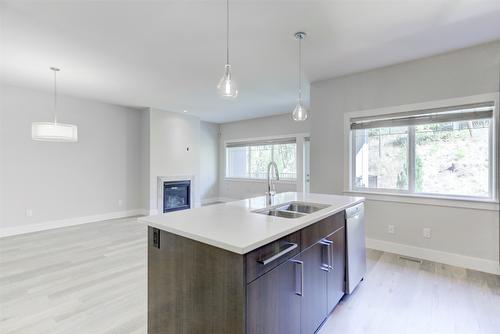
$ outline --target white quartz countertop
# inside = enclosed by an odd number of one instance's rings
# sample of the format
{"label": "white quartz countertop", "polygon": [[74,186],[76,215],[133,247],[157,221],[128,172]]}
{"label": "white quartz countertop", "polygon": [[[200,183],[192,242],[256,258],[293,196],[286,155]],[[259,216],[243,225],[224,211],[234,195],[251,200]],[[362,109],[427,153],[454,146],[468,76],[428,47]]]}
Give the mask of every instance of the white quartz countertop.
{"label": "white quartz countertop", "polygon": [[[275,194],[272,206],[266,205],[266,197],[264,196],[192,209],[138,218],[140,222],[146,223],[150,226],[181,236],[240,254],[245,254],[253,250],[314,223],[324,218],[364,201],[364,197],[356,197],[310,193],[287,192]],[[252,211],[281,205],[293,201],[297,201],[328,205],[328,207],[307,215],[294,219],[269,216],[253,212]]]}

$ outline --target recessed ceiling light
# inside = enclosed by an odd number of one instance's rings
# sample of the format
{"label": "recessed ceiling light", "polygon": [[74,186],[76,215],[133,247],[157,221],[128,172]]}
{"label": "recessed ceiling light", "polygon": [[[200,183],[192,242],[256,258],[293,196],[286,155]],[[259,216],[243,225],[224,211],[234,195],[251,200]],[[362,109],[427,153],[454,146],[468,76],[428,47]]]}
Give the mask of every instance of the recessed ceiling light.
{"label": "recessed ceiling light", "polygon": [[185,113],[189,112],[187,110],[183,110],[184,114]]}

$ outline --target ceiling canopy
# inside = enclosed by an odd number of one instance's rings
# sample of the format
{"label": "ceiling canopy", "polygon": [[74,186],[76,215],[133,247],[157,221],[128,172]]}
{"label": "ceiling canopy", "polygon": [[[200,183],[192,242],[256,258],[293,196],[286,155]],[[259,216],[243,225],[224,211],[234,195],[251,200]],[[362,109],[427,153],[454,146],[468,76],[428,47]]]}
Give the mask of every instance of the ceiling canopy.
{"label": "ceiling canopy", "polygon": [[308,37],[303,41],[304,96],[307,105],[309,93],[307,83],[432,55],[494,40],[500,38],[500,1],[415,0],[385,1],[378,0],[298,1],[231,0],[231,63],[240,94],[236,100],[222,100],[216,90],[225,58],[225,0],[202,1],[112,1],[100,2],[80,1],[36,2],[4,1],[0,4],[1,20],[1,80],[7,83],[50,91],[52,87],[51,77],[47,75],[47,67],[56,66],[66,69],[59,78],[62,94],[93,99],[116,104],[137,107],[151,107],[180,112],[184,110],[207,121],[224,122],[290,112],[296,102],[297,86],[297,43],[293,33],[306,30]]}

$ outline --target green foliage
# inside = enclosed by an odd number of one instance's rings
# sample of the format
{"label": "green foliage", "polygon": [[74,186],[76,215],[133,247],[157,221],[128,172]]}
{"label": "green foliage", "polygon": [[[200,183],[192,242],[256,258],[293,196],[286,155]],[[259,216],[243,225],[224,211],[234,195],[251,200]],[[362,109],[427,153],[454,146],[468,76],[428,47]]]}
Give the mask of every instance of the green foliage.
{"label": "green foliage", "polygon": [[399,136],[392,141],[392,144],[393,146],[406,147],[407,143],[407,137]]}
{"label": "green foliage", "polygon": [[407,187],[408,183],[408,175],[407,171],[408,169],[405,162],[405,164],[403,164],[403,168],[399,173],[397,176],[397,180],[396,185],[398,189],[404,189]]}
{"label": "green foliage", "polygon": [[415,188],[417,192],[421,192],[422,190],[424,171],[423,164],[422,160],[420,156],[417,156],[415,162]]}
{"label": "green foliage", "polygon": [[456,152],[456,160],[460,160],[464,158],[466,154],[464,148],[462,147],[460,148],[458,148]]}
{"label": "green foliage", "polygon": [[[491,124],[491,120],[479,120],[475,121],[465,121],[419,125],[415,125],[415,159],[414,163],[415,171],[415,192],[483,196],[488,194],[489,166],[489,139],[488,135]],[[409,135],[411,127],[384,127],[384,128],[360,130],[361,143],[369,147],[363,149],[359,146],[359,157],[365,165],[356,173],[368,173],[369,178],[377,181],[371,187],[394,189],[407,189],[409,181],[408,169]]]}

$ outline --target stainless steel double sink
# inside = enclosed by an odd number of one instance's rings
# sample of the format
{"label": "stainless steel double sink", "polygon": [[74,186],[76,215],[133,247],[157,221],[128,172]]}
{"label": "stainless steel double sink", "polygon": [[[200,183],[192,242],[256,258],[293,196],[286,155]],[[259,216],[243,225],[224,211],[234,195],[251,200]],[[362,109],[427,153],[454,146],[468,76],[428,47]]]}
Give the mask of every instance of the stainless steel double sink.
{"label": "stainless steel double sink", "polygon": [[304,202],[295,201],[280,205],[275,207],[257,210],[252,212],[266,215],[292,219],[295,218],[299,218],[323,209],[328,207],[329,205]]}

